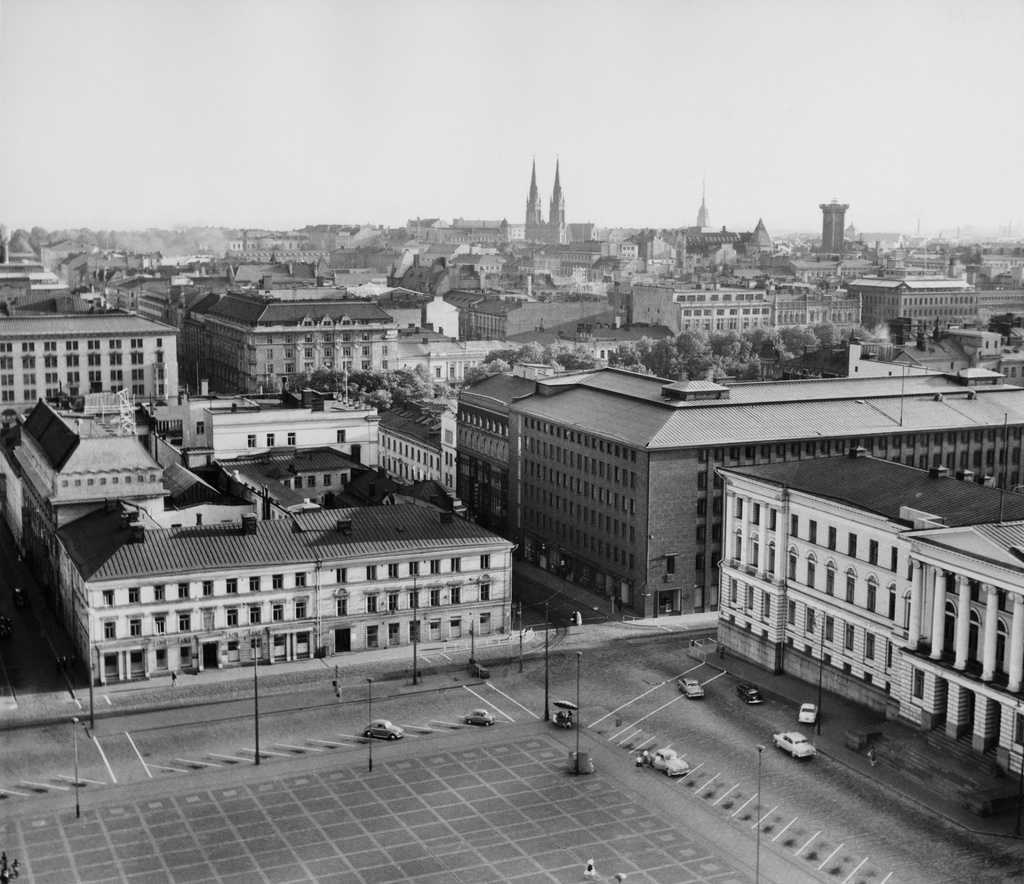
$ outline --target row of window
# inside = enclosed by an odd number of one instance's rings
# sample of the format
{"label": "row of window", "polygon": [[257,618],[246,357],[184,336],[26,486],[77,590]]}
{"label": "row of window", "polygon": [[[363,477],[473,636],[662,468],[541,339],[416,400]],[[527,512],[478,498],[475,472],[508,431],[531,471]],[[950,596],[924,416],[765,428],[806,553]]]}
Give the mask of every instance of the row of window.
{"label": "row of window", "polygon": [[[115,475],[107,477],[90,477],[85,479],[77,478],[72,480],[66,478],[61,480],[61,487],[65,488],[72,487],[90,487],[96,485],[102,486],[107,484],[109,478],[110,484],[131,484],[135,482],[140,484],[147,483],[147,473]],[[148,478],[149,483],[155,483],[157,479],[156,473],[149,473]]]}
{"label": "row of window", "polygon": [[[256,575],[244,579],[236,578],[224,578],[222,585],[220,580],[204,580],[200,582],[201,597],[208,598],[220,594],[217,584],[221,584],[225,595],[237,595],[241,587],[247,587],[249,592],[260,592],[264,587],[264,577]],[[188,599],[192,597],[192,582],[181,582],[174,584],[158,584],[147,588],[146,601],[157,603],[177,599]],[[143,603],[143,587],[129,587],[125,590],[106,589],[102,591],[103,607],[113,607],[116,603],[134,605]],[[416,577],[421,575],[421,561],[410,561],[405,564],[406,573],[401,575],[402,563],[390,563],[386,566],[388,579],[396,579],[402,576]],[[442,571],[443,559],[432,559],[427,562],[429,574],[461,573],[463,569],[463,557],[451,557],[448,561],[448,571]],[[308,586],[309,572],[294,572],[291,588],[300,588]],[[270,590],[285,590],[285,574],[271,574]],[[378,579],[379,566],[374,564],[359,570],[369,582]],[[334,568],[335,583],[344,584],[349,582],[349,568]],[[479,568],[486,571],[490,568],[491,558],[489,554],[482,554],[479,558]],[[484,586],[490,586],[482,582],[481,592]],[[454,592],[458,587],[450,587]]]}
{"label": "row of window", "polygon": [[[54,353],[58,350],[58,341],[54,340],[43,341],[43,352]],[[91,351],[97,351],[101,349],[102,339],[87,339],[87,349]],[[123,339],[107,339],[108,349],[117,350],[123,349]],[[35,352],[35,341],[22,341],[21,346],[21,352],[26,353]],[[130,338],[130,349],[142,349],[144,345],[144,338]],[[65,341],[65,351],[77,351],[79,347],[79,339]],[[13,342],[1,342],[0,347],[0,352],[12,353],[14,349]],[[163,347],[162,338],[156,338],[156,347]]]}
{"label": "row of window", "polygon": [[[297,436],[296,432],[288,432],[285,436],[285,446],[290,447],[297,447]],[[274,447],[277,443],[277,433],[265,433],[266,447]],[[247,434],[247,447],[255,449],[258,444],[258,438],[257,434]],[[336,444],[346,443],[346,430],[340,429],[336,431]],[[197,422],[197,433],[201,435],[204,431],[204,422]]]}
{"label": "row of window", "polygon": [[[580,470],[585,474],[619,484],[627,488],[636,489],[636,472],[584,455],[580,455],[577,451],[575,458],[575,469]],[[526,474],[539,478],[544,482],[571,488],[586,495],[590,492],[589,483],[579,478],[547,466],[542,462],[526,460]],[[531,444],[536,440],[528,440],[527,449],[535,453],[540,453],[543,459],[553,455],[555,463],[564,463],[571,469],[574,465],[573,453],[558,446],[541,443],[538,447]]]}
{"label": "row of window", "polygon": [[584,448],[588,448],[636,463],[636,450],[573,430],[562,427],[558,425],[528,417],[524,421],[524,428],[565,440],[571,444],[580,445]]}

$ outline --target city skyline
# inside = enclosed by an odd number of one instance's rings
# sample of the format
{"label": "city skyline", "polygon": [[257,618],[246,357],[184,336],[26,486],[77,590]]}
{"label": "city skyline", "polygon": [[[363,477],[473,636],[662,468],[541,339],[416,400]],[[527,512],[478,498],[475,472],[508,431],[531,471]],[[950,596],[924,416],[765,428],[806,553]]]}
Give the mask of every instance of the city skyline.
{"label": "city skyline", "polygon": [[675,227],[695,225],[704,185],[712,227],[750,231],[762,217],[770,232],[821,231],[820,203],[850,203],[846,221],[860,230],[956,235],[956,229],[1017,230],[1024,226],[1024,178],[1016,173],[1016,144],[1024,126],[1002,97],[1024,74],[1014,37],[1024,30],[1024,2],[996,0],[976,7],[952,0],[861,3],[851,7],[800,0],[701,2],[505,3],[431,2],[201,2],[6,0],[0,13],[1,221],[15,227],[126,229],[186,226],[290,228],[319,223],[404,224],[408,217],[487,218],[523,223],[532,162],[545,206],[559,162],[568,222],[610,227]]}

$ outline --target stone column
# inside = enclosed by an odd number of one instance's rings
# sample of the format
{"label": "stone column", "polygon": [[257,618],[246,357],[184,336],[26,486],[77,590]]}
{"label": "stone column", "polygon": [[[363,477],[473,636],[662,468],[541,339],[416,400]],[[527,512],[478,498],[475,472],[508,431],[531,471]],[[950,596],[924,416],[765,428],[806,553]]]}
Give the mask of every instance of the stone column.
{"label": "stone column", "polygon": [[1012,593],[1013,611],[1010,642],[1010,652],[1008,680],[1008,690],[1012,693],[1018,692],[1021,688],[1022,672],[1024,665],[1024,596],[1018,593]]}
{"label": "stone column", "polygon": [[911,590],[910,619],[908,634],[908,641],[915,649],[921,638],[921,617],[924,575],[924,567],[921,561],[913,560],[913,576]]}
{"label": "stone column", "polygon": [[984,627],[983,663],[982,681],[992,681],[995,672],[998,622],[998,592],[997,588],[989,584],[982,585],[986,598],[986,607]]}
{"label": "stone column", "polygon": [[946,708],[946,719],[945,732],[947,736],[954,740],[962,736],[967,730],[969,726],[968,712],[969,694],[969,689],[957,681],[949,681]]}
{"label": "stone column", "polygon": [[940,660],[944,650],[944,621],[946,601],[946,573],[940,569],[934,569],[935,573],[932,614],[931,637],[931,659]]}
{"label": "stone column", "polygon": [[957,586],[958,606],[956,623],[955,644],[956,655],[954,665],[955,669],[962,670],[966,668],[969,643],[970,601],[970,589],[968,579],[961,575],[956,575],[955,579]]}

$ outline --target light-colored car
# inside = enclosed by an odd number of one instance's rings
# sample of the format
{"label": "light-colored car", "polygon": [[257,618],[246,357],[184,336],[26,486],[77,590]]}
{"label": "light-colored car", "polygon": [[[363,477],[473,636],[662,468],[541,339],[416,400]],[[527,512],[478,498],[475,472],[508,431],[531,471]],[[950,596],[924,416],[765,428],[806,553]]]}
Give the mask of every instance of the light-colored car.
{"label": "light-colored car", "polygon": [[686,761],[681,758],[675,750],[667,747],[657,750],[651,757],[651,765],[657,770],[663,771],[668,777],[682,776],[689,772],[690,766]]}
{"label": "light-colored car", "polygon": [[816,705],[811,703],[805,703],[800,706],[798,717],[799,723],[806,724],[816,724],[818,713],[818,709]]}
{"label": "light-colored car", "polygon": [[492,726],[495,722],[494,714],[485,709],[475,709],[465,716],[465,723],[484,726]]}
{"label": "light-colored car", "polygon": [[802,758],[811,757],[816,754],[816,749],[800,732],[784,732],[773,734],[773,741],[777,747],[789,753],[795,758]]}
{"label": "light-colored car", "polygon": [[685,678],[678,682],[679,690],[688,698],[702,698],[705,692],[703,688],[697,680],[693,678]]}
{"label": "light-colored car", "polygon": [[364,736],[368,738],[395,740],[404,736],[404,730],[399,726],[386,719],[377,719],[372,721],[364,731]]}

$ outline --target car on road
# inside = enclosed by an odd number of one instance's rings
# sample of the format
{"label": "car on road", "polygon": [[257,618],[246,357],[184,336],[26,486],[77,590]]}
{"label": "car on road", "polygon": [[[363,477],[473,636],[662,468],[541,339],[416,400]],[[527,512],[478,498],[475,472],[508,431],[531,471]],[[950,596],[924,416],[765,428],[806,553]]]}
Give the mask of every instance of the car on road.
{"label": "car on road", "polygon": [[816,748],[800,732],[783,732],[773,734],[773,741],[778,748],[789,753],[795,758],[809,758],[816,754]]}
{"label": "car on road", "polygon": [[13,602],[16,607],[29,607],[29,599],[26,590],[22,587],[15,586],[13,590]]}
{"label": "car on road", "polygon": [[696,678],[685,678],[678,682],[679,690],[688,698],[700,698],[704,697],[704,690]]}
{"label": "car on road", "polygon": [[654,769],[662,771],[669,777],[682,776],[689,772],[690,766],[686,761],[682,759],[674,749],[666,747],[658,750],[651,757],[651,765]]}
{"label": "car on road", "polygon": [[747,683],[739,683],[736,688],[737,693],[747,704],[759,704],[763,703],[763,698],[759,690],[755,685]]}
{"label": "car on road", "polygon": [[495,718],[492,713],[485,709],[475,709],[465,716],[465,723],[469,724],[485,726],[492,726],[495,722]]}
{"label": "car on road", "polygon": [[395,740],[404,736],[404,730],[399,726],[386,719],[377,719],[372,721],[364,731],[364,736],[368,738]]}
{"label": "car on road", "polygon": [[804,724],[816,724],[818,713],[818,709],[816,705],[811,703],[803,703],[800,707],[798,715],[798,722]]}

